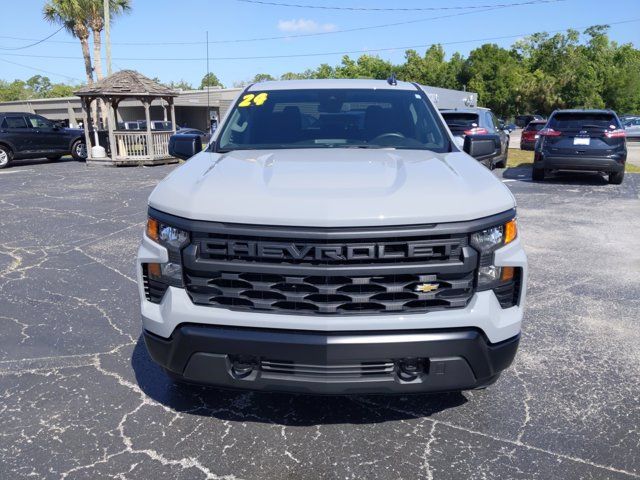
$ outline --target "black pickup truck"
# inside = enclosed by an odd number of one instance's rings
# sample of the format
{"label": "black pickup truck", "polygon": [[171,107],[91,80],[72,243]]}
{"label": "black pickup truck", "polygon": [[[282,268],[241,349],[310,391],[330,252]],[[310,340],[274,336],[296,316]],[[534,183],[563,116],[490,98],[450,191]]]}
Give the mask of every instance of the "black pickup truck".
{"label": "black pickup truck", "polygon": [[0,169],[6,167],[13,159],[45,158],[54,161],[65,155],[71,154],[75,160],[85,160],[87,156],[87,150],[82,129],[61,128],[53,122],[39,115],[28,113],[19,113],[0,113]]}

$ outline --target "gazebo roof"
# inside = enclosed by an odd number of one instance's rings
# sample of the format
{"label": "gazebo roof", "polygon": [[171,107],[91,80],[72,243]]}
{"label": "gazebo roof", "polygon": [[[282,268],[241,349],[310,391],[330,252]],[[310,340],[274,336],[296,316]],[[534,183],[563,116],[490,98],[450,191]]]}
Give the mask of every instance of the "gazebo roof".
{"label": "gazebo roof", "polygon": [[82,97],[138,97],[142,96],[155,97],[174,97],[178,95],[177,92],[150,79],[134,70],[122,70],[100,80],[91,85],[88,85],[75,92],[75,95]]}

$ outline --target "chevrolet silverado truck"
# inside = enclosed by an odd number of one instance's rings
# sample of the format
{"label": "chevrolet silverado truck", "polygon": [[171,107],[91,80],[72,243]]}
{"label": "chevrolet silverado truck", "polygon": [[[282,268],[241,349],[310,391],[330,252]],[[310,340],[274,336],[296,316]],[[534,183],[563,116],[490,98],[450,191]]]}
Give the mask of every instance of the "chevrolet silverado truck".
{"label": "chevrolet silverado truck", "polygon": [[495,137],[467,136],[463,149],[457,146],[442,117],[419,85],[391,80],[306,80],[257,83],[243,90],[204,152],[198,136],[174,136],[170,153],[188,160],[159,183],[149,197],[147,226],[136,258],[144,340],[151,358],[175,381],[245,389],[321,394],[394,393],[449,391],[483,388],[494,382],[513,361],[519,343],[526,289],[527,261],[517,229],[515,199],[502,182],[473,158],[495,151]]}

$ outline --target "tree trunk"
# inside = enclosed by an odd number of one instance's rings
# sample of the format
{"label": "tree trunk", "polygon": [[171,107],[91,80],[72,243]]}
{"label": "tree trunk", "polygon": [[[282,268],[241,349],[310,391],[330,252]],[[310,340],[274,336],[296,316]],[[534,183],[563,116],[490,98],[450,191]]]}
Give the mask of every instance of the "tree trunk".
{"label": "tree trunk", "polygon": [[[83,57],[85,66],[85,70],[87,78],[88,85],[93,85],[93,68],[92,68],[90,51],[89,47],[88,34],[86,35],[78,36],[81,44]],[[96,108],[92,105],[90,113],[89,124],[84,127],[90,130],[94,121],[97,126],[97,121]]]}
{"label": "tree trunk", "polygon": [[[96,76],[96,80],[98,81],[103,79],[101,59],[101,30],[95,29],[92,30],[93,36],[93,58],[94,68]],[[97,107],[98,106],[103,125],[105,127],[108,120],[107,110],[103,101],[98,99]]]}
{"label": "tree trunk", "polygon": [[93,30],[93,54],[94,68],[96,75],[97,80],[101,80],[103,77],[102,71],[101,56],[101,30]]}

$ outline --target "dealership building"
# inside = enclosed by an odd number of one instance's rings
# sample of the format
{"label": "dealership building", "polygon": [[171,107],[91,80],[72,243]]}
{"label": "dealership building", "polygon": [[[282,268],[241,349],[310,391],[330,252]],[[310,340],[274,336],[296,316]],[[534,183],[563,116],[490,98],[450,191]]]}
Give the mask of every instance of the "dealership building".
{"label": "dealership building", "polygon": [[[221,119],[242,89],[238,88],[225,89],[212,87],[209,91],[205,90],[192,90],[180,91],[174,101],[177,126],[206,130],[208,125],[207,110],[209,104],[210,119]],[[27,112],[37,114],[55,121],[61,121],[72,127],[78,127],[82,121],[82,105],[79,97],[71,97],[36,99],[0,103],[0,112]],[[145,111],[139,100],[133,99],[126,99],[120,103],[117,111],[119,123],[145,119]],[[156,100],[151,104],[150,113],[152,120],[168,120],[170,116],[169,104],[162,100]]]}
{"label": "dealership building", "polygon": [[[190,90],[180,91],[174,101],[177,126],[206,130],[209,124],[207,116],[208,105],[211,120],[221,120],[235,99],[243,89],[239,88],[212,88],[208,90]],[[64,122],[67,126],[76,127],[82,124],[82,109],[80,97],[72,97],[39,99],[5,102],[0,103],[0,112],[27,112],[41,115],[51,120]],[[477,93],[468,92],[432,87],[424,87],[432,101],[438,109],[473,107],[477,105]],[[145,119],[145,111],[139,100],[133,99],[126,99],[120,103],[117,110],[118,122],[127,122]],[[169,104],[162,100],[155,100],[150,107],[150,115],[152,120],[168,120],[170,116]]]}

